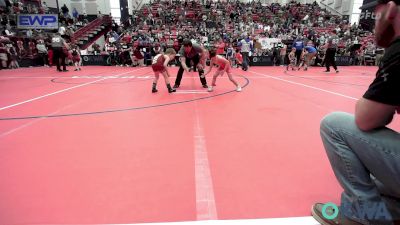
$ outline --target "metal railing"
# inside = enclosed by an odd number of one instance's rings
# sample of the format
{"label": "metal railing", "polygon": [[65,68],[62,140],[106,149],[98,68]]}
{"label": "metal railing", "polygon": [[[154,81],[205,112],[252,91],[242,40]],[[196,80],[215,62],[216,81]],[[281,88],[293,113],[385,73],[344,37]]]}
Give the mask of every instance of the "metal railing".
{"label": "metal railing", "polygon": [[71,39],[72,41],[76,41],[77,40],[88,32],[101,25],[106,25],[104,26],[110,25],[112,20],[110,16],[106,15],[105,15],[94,20],[85,26],[76,31]]}

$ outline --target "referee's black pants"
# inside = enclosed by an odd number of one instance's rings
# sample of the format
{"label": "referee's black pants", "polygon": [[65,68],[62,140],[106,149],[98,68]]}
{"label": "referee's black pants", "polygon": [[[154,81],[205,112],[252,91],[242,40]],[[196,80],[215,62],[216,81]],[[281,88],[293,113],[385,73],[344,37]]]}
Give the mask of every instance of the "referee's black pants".
{"label": "referee's black pants", "polygon": [[300,65],[301,61],[300,60],[303,50],[304,49],[298,50],[297,48],[295,54],[297,61],[297,65]]}
{"label": "referee's black pants", "polygon": [[326,66],[326,70],[329,71],[330,71],[330,66],[332,65],[335,70],[337,70],[337,65],[336,67],[335,59],[336,49],[334,48],[328,48],[326,52],[325,60]]}
{"label": "referee's black pants", "polygon": [[53,58],[56,64],[58,72],[59,71],[61,71],[60,61],[61,59],[61,64],[63,67],[64,72],[66,70],[65,57],[66,57],[64,53],[63,48],[53,48]]}
{"label": "referee's black pants", "polygon": [[[193,62],[194,69],[195,68],[196,68],[200,60],[200,56],[198,55],[194,56],[196,57],[190,58],[185,58],[185,63],[189,69],[191,66],[191,62]],[[181,64],[179,69],[177,75],[175,82],[175,86],[179,86],[181,82],[184,70],[182,64]],[[198,71],[201,83],[203,84],[201,85],[207,85],[207,82],[205,77],[204,76],[204,68],[200,70],[198,70]]]}

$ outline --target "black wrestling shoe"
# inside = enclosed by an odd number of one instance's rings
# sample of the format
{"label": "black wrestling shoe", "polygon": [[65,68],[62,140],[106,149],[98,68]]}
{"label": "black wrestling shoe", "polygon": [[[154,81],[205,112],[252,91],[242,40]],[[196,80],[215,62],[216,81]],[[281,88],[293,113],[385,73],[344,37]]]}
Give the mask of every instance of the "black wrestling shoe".
{"label": "black wrestling shoe", "polygon": [[167,84],[167,88],[169,93],[176,92],[176,89],[170,87],[172,86],[169,84]]}

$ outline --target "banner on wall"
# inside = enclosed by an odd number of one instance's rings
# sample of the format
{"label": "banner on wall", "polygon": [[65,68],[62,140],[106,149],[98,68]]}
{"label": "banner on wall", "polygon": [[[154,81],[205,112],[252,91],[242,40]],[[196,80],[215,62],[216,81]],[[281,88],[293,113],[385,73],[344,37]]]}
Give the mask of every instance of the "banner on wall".
{"label": "banner on wall", "polygon": [[109,61],[109,57],[110,59],[109,55],[81,55],[82,59],[83,66],[84,65],[96,65],[105,66],[109,65],[108,59]]}
{"label": "banner on wall", "polygon": [[281,43],[281,39],[275,38],[259,38],[258,42],[259,41],[261,43],[262,49],[271,49],[275,46],[273,45],[276,44]]}
{"label": "banner on wall", "polygon": [[337,66],[350,66],[352,63],[352,57],[348,56],[335,56],[335,62]]}
{"label": "banner on wall", "polygon": [[363,2],[362,9],[359,20],[359,23],[364,30],[372,31],[374,27],[375,23],[375,5],[374,7],[375,0],[364,0]]}
{"label": "banner on wall", "polygon": [[250,59],[250,65],[253,66],[273,66],[273,61],[271,56],[251,56]]}
{"label": "banner on wall", "polygon": [[58,29],[58,15],[56,14],[18,14],[17,17],[17,28],[20,29]]}

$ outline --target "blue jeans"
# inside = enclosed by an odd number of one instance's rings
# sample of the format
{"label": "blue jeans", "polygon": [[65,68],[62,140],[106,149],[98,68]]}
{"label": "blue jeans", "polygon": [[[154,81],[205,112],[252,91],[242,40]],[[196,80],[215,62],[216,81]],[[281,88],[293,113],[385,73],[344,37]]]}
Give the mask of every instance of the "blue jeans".
{"label": "blue jeans", "polygon": [[388,212],[390,221],[383,224],[391,224],[391,220],[400,220],[400,134],[388,128],[377,129],[369,132],[364,132],[358,129],[355,123],[355,119],[353,115],[346,113],[336,112],[328,115],[322,120],[320,129],[322,140],[335,175],[344,190],[341,197],[341,213],[346,217],[366,225],[373,224],[382,224],[375,221],[365,215],[361,216],[359,209],[363,207],[373,206],[373,204],[383,206],[383,211]]}

